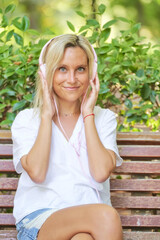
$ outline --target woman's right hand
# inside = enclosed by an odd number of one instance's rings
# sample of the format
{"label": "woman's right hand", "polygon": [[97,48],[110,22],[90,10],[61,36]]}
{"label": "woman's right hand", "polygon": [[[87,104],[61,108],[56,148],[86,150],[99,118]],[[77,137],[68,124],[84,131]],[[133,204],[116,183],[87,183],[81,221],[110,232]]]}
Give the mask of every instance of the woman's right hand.
{"label": "woman's right hand", "polygon": [[54,97],[54,92],[50,93],[49,89],[48,88],[48,84],[41,71],[38,72],[39,74],[42,86],[43,95],[43,99],[42,114],[43,117],[51,118],[51,121],[55,113],[56,109],[55,110]]}

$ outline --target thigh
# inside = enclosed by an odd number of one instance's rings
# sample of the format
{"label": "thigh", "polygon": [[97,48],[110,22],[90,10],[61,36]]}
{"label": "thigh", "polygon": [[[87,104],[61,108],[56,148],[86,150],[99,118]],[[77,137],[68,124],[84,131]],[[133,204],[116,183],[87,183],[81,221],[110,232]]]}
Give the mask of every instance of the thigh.
{"label": "thigh", "polygon": [[[87,233],[91,235],[95,240],[103,240],[108,232],[107,227],[111,225],[111,221],[113,221],[115,226],[116,224],[115,218],[112,217],[114,214],[113,208],[104,204],[90,204],[86,205],[71,207],[60,210],[52,214],[45,222],[42,226],[39,232],[37,240],[71,240],[76,234],[81,233]],[[117,226],[120,228],[120,223],[118,222]],[[117,239],[119,238],[114,238]]]}
{"label": "thigh", "polygon": [[70,239],[72,240],[94,240],[94,239],[90,234],[86,233],[79,233],[77,234]]}

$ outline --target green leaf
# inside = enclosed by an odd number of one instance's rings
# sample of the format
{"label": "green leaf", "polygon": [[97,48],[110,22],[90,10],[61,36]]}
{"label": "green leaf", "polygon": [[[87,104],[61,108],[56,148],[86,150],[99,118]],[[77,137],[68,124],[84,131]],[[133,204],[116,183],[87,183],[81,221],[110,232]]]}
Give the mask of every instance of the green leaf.
{"label": "green leaf", "polygon": [[112,96],[108,98],[113,104],[120,104],[120,100],[113,95]]}
{"label": "green leaf", "polygon": [[82,36],[86,36],[86,35],[88,31],[85,31],[81,33]]}
{"label": "green leaf", "polygon": [[83,26],[79,29],[79,33],[85,30],[90,28],[90,26],[89,25],[85,25]]}
{"label": "green leaf", "polygon": [[83,12],[79,11],[76,11],[77,14],[82,17],[85,18],[86,16]]}
{"label": "green leaf", "polygon": [[121,69],[121,65],[116,65],[112,67],[110,73],[113,74]]}
{"label": "green leaf", "polygon": [[88,39],[92,45],[93,44],[96,42],[96,41],[98,37],[98,32],[96,31],[94,31],[91,37],[88,38]]}
{"label": "green leaf", "polygon": [[5,10],[5,13],[11,12],[11,13],[15,10],[16,6],[17,5],[11,4],[7,6]]}
{"label": "green leaf", "polygon": [[132,66],[132,62],[129,60],[125,61],[123,61],[122,64],[124,66]]}
{"label": "green leaf", "polygon": [[[98,49],[98,54],[104,54],[108,52],[109,50],[109,48],[107,47],[102,47]],[[103,60],[108,61],[106,59]]]}
{"label": "green leaf", "polygon": [[17,44],[23,46],[23,39],[19,34],[15,33],[13,33],[15,40]]}
{"label": "green leaf", "polygon": [[110,21],[109,21],[105,24],[103,26],[104,29],[108,28],[112,25],[117,22],[117,19],[115,19]]}
{"label": "green leaf", "polygon": [[5,30],[0,33],[0,38],[1,38],[5,35],[7,31]]}
{"label": "green leaf", "polygon": [[9,127],[12,123],[12,121],[7,119],[5,120],[1,122],[0,121],[0,126],[8,125]]}
{"label": "green leaf", "polygon": [[150,95],[151,91],[151,89],[147,83],[145,83],[142,88],[141,91],[141,95],[144,100],[148,99]]}
{"label": "green leaf", "polygon": [[6,37],[6,42],[10,40],[13,35],[14,31],[15,30],[11,30],[10,33],[9,31]]}
{"label": "green leaf", "polygon": [[52,30],[47,28],[44,33],[44,35],[55,35],[55,34]]}
{"label": "green leaf", "polygon": [[87,25],[91,26],[98,27],[99,25],[98,21],[94,19],[91,19],[87,20]]}
{"label": "green leaf", "polygon": [[26,100],[22,100],[14,104],[13,109],[13,111],[15,111],[19,109],[21,109],[25,106],[26,102]]}
{"label": "green leaf", "polygon": [[26,32],[33,35],[39,36],[40,34],[37,30],[33,29],[27,29]]}
{"label": "green leaf", "polygon": [[110,92],[110,90],[105,83],[103,83],[100,85],[100,89],[99,94],[104,94]]}
{"label": "green leaf", "polygon": [[150,99],[152,103],[155,103],[156,99],[156,92],[153,90],[152,90],[150,95]]}
{"label": "green leaf", "polygon": [[100,14],[103,14],[105,12],[106,8],[107,7],[103,4],[101,4],[98,6],[98,10]]}
{"label": "green leaf", "polygon": [[144,70],[142,69],[138,69],[136,73],[136,76],[141,78],[142,77],[145,75],[144,72]]}
{"label": "green leaf", "polygon": [[133,105],[132,104],[131,100],[130,99],[126,99],[125,102],[125,106],[130,109],[131,109]]}
{"label": "green leaf", "polygon": [[30,21],[28,17],[26,16],[25,15],[22,19],[22,28],[24,32],[28,29],[30,25]]}
{"label": "green leaf", "polygon": [[14,71],[19,75],[25,76],[25,71],[19,68]]}
{"label": "green leaf", "polygon": [[106,29],[102,31],[100,35],[100,39],[104,38],[102,39],[105,41],[106,41],[110,35],[111,29],[110,28],[106,28]]}
{"label": "green leaf", "polygon": [[75,28],[73,24],[71,22],[67,21],[67,24],[71,31],[75,32]]}
{"label": "green leaf", "polygon": [[3,11],[0,7],[0,14],[4,13],[3,12]]}
{"label": "green leaf", "polygon": [[136,24],[132,27],[131,32],[134,33],[140,30],[141,26],[141,23],[138,23]]}
{"label": "green leaf", "polygon": [[31,102],[32,102],[33,98],[33,95],[32,94],[28,94],[23,97],[26,101]]}
{"label": "green leaf", "polygon": [[12,23],[13,25],[20,30],[23,30],[22,25],[21,21],[20,23],[19,21],[20,17],[18,17],[14,19],[13,18]]}
{"label": "green leaf", "polygon": [[15,69],[14,68],[10,68],[8,67],[5,72],[4,77],[7,78],[13,75],[14,75],[15,71]]}
{"label": "green leaf", "polygon": [[122,22],[131,23],[131,20],[127,19],[123,17],[118,17],[115,19],[122,21]]}
{"label": "green leaf", "polygon": [[4,28],[8,26],[8,19],[4,14],[2,18],[1,26]]}
{"label": "green leaf", "polygon": [[4,88],[6,89],[2,89],[0,92],[0,95],[6,94],[7,92],[7,95],[12,96],[16,95],[15,94],[15,92],[9,88]]}
{"label": "green leaf", "polygon": [[6,106],[6,104],[0,104],[0,110],[4,109]]}

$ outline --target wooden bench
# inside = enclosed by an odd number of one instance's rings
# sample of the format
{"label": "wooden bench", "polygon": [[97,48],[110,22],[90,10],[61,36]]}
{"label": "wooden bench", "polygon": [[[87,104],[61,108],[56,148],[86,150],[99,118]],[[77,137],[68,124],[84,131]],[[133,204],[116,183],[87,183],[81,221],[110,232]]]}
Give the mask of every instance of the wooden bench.
{"label": "wooden bench", "polygon": [[[160,240],[160,137],[159,133],[118,133],[117,140],[120,154],[124,160],[123,166],[117,168],[111,177],[111,198],[113,206],[117,209],[120,214],[123,227],[124,236],[124,240]],[[12,148],[11,133],[8,131],[2,131],[1,129],[0,134],[0,213],[0,239],[12,240],[16,239],[15,221],[12,215],[13,202],[14,196],[18,181],[18,177],[14,169],[12,161]]]}

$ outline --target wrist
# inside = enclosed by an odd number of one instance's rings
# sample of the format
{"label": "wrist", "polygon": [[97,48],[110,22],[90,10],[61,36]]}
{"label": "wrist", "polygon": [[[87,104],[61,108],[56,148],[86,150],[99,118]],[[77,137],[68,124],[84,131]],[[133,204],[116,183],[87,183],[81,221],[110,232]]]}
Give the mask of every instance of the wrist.
{"label": "wrist", "polygon": [[93,114],[93,109],[89,109],[91,110],[84,111],[82,112],[83,118],[88,115],[91,114]]}
{"label": "wrist", "polygon": [[93,112],[88,114],[83,117],[83,121],[85,122],[87,118],[90,119],[88,118],[93,119],[95,115]]}
{"label": "wrist", "polygon": [[46,114],[42,113],[41,116],[41,121],[45,121],[43,122],[48,121],[46,122],[52,121],[52,117],[53,118],[51,114]]}

